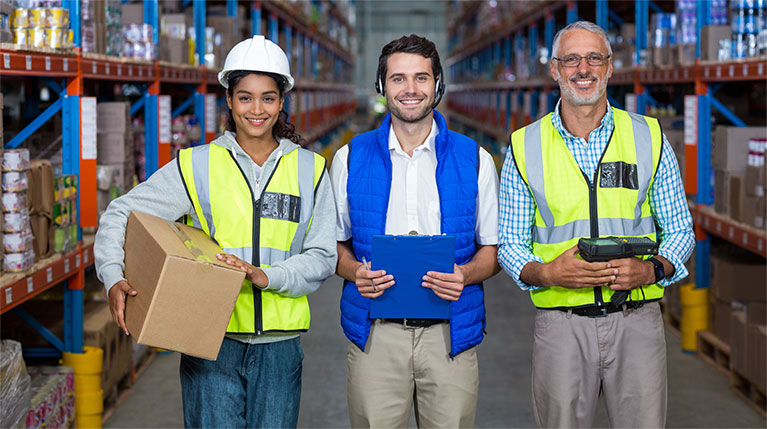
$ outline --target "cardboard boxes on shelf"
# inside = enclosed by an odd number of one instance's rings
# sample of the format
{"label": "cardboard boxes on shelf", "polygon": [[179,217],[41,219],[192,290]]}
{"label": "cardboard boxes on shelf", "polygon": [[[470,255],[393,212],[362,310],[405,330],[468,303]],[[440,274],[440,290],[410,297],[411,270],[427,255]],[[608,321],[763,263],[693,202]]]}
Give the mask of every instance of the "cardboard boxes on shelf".
{"label": "cardboard boxes on shelf", "polygon": [[223,251],[201,230],[142,213],[132,211],[127,224],[125,246],[125,276],[129,283],[138,293],[136,297],[129,297],[126,303],[126,322],[129,330],[138,343],[164,348],[215,361],[245,275],[244,273],[217,260],[216,254]]}
{"label": "cardboard boxes on shelf", "polygon": [[99,213],[103,212],[111,200],[123,194],[129,190],[132,184],[135,171],[135,164],[133,135],[129,112],[129,104],[125,102],[107,102],[97,104],[97,128],[98,162],[97,173],[98,183],[97,204]]}
{"label": "cardboard boxes on shelf", "polygon": [[728,215],[735,220],[746,223],[758,228],[765,228],[765,208],[764,184],[765,178],[763,161],[765,152],[761,152],[762,165],[753,165],[749,167],[750,163],[759,163],[754,160],[756,155],[750,152],[750,146],[753,147],[752,141],[765,139],[767,132],[767,127],[745,127],[717,126],[713,134],[711,156],[711,162],[714,169],[714,208],[716,212]]}

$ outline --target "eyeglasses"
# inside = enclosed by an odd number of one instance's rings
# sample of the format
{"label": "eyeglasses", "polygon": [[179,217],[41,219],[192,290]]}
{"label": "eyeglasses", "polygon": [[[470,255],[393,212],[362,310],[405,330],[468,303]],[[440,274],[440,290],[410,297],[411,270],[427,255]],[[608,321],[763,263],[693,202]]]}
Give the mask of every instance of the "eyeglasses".
{"label": "eyeglasses", "polygon": [[559,61],[565,67],[578,67],[581,63],[582,59],[586,59],[588,65],[593,66],[601,66],[606,64],[611,55],[604,55],[597,53],[591,53],[585,56],[581,56],[576,54],[569,54],[561,58],[553,57],[551,58]]}

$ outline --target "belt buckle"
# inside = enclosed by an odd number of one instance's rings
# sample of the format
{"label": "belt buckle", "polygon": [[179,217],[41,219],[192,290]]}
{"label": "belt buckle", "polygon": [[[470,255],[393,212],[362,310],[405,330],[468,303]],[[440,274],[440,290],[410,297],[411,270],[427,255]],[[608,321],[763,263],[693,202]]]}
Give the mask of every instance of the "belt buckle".
{"label": "belt buckle", "polygon": [[608,315],[607,311],[607,307],[601,305],[597,307],[600,311],[600,313],[595,317],[605,317]]}

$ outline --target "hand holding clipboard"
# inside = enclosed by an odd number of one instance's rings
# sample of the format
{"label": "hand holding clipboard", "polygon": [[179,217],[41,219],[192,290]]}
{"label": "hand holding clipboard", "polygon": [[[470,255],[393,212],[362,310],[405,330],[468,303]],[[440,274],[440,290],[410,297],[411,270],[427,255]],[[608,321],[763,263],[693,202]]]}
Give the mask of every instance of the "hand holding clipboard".
{"label": "hand holding clipboard", "polygon": [[[373,318],[424,318],[445,319],[450,317],[450,300],[455,300],[461,294],[455,281],[463,279],[460,269],[456,269],[454,262],[455,236],[450,235],[428,236],[412,236],[374,235],[372,241],[372,256],[374,267],[384,269],[396,279],[397,286],[381,294],[376,293],[376,299],[371,300],[369,316]],[[368,291],[373,292],[372,283]],[[380,290],[378,282],[375,287]]]}
{"label": "hand holding clipboard", "polygon": [[357,269],[355,273],[355,283],[361,295],[368,298],[376,298],[382,295],[384,291],[395,284],[394,277],[387,274],[385,270],[370,270],[370,262],[367,262],[364,257],[362,263]]}

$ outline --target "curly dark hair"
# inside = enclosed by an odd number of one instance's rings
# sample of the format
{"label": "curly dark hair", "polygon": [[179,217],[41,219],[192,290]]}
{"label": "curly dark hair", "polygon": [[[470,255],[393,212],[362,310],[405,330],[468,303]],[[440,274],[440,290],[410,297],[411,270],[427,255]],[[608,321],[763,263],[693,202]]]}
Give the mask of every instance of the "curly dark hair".
{"label": "curly dark hair", "polygon": [[[295,125],[289,122],[289,116],[283,108],[280,112],[277,120],[273,127],[272,132],[273,137],[277,140],[284,138],[288,139],[301,146],[305,145],[306,141],[296,130]],[[228,83],[227,96],[232,98],[234,89],[241,79],[250,74],[264,75],[272,78],[275,82],[278,88],[280,99],[285,97],[286,80],[282,76],[273,73],[244,70],[238,70],[230,73],[227,78]],[[231,109],[229,111],[228,130],[236,133],[236,128],[232,114]]]}

